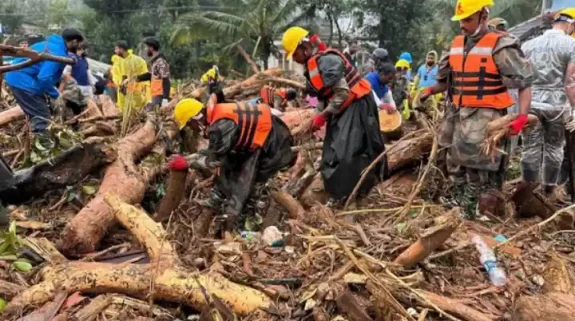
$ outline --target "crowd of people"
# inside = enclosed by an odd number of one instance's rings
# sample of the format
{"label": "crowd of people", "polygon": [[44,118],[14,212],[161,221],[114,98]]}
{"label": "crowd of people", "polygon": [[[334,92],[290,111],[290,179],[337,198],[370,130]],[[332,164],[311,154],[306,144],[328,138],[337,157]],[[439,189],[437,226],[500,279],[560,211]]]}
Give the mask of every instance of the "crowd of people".
{"label": "crowd of people", "polygon": [[[379,111],[401,112],[408,120],[411,106],[428,99],[445,100],[445,113],[438,138],[452,185],[445,203],[461,207],[468,219],[487,213],[495,213],[502,204],[499,197],[512,151],[517,142],[516,136],[522,134],[523,151],[521,159],[522,177],[525,182],[542,182],[544,193],[551,198],[562,179],[561,169],[564,159],[566,130],[574,126],[575,88],[573,84],[575,72],[575,8],[565,9],[556,15],[553,27],[541,36],[521,44],[517,38],[506,32],[507,23],[500,18],[490,19],[490,9],[494,4],[493,0],[458,0],[452,20],[460,23],[461,33],[453,39],[450,49],[440,57],[436,51],[429,51],[422,65],[412,70],[413,58],[409,52],[403,52],[394,64],[386,48],[376,48],[366,66],[357,66],[358,42],[352,42],[344,52],[330,48],[315,34],[301,27],[291,27],[283,33],[282,44],[288,58],[304,66],[308,99],[316,100],[312,130],[326,129],[320,168],[326,192],[330,195],[329,205],[338,206],[347,200],[363,174],[365,178],[359,189],[359,199],[367,195],[376,183],[386,178],[388,171],[385,157],[367,172],[363,172],[386,150],[379,126]],[[190,156],[173,156],[168,165],[171,170],[181,171],[191,168],[203,171],[220,167],[209,199],[201,204],[218,212],[227,232],[232,229],[246,207],[256,206],[264,184],[279,171],[294,164],[295,156],[291,149],[293,141],[289,130],[279,117],[298,95],[295,89],[264,86],[258,98],[244,102],[228,101],[223,94],[219,69],[215,65],[200,78],[208,94],[202,99],[183,98],[175,107],[174,118],[182,131],[203,132],[209,141],[209,147]],[[30,121],[30,130],[41,140],[50,120],[50,107],[45,96],[55,99],[69,87],[78,88],[81,99],[72,103],[76,114],[94,94],[88,65],[83,58],[84,38],[80,32],[70,29],[31,47],[39,52],[47,49],[54,54],[74,57],[78,63],[70,68],[55,62],[44,62],[6,74],[6,82]],[[148,111],[168,104],[170,97],[170,66],[157,40],[152,38],[144,40],[149,62],[134,54],[126,43],[121,41],[116,44],[112,67],[107,78],[107,91],[121,110],[144,109]],[[516,117],[508,126],[508,135],[499,142],[501,149],[495,156],[483,154],[480,147],[487,124],[508,114],[515,113]],[[523,133],[529,114],[536,115],[540,122],[530,131]]]}

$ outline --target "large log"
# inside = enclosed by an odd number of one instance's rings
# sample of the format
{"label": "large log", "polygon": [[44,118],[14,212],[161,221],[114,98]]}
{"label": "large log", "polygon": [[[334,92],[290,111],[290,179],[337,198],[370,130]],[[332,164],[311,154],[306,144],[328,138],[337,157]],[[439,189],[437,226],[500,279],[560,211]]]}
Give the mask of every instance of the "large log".
{"label": "large log", "polygon": [[23,110],[18,106],[11,108],[2,112],[0,112],[0,126],[3,126],[12,122],[13,121],[17,120],[24,119],[25,115]]}
{"label": "large log", "polygon": [[136,164],[140,157],[150,151],[156,142],[158,127],[154,121],[150,120],[139,130],[117,142],[116,147],[118,158],[107,168],[99,190],[95,198],[86,206],[68,223],[61,236],[60,250],[69,255],[76,255],[82,253],[87,253],[95,251],[97,245],[106,232],[115,224],[114,215],[104,201],[104,196],[107,192],[117,196],[124,202],[131,204],[139,203],[143,198],[146,188],[153,175],[143,173]]}
{"label": "large log", "polygon": [[0,200],[5,203],[14,204],[18,204],[29,200],[35,197],[39,197],[49,191],[77,184],[89,174],[114,161],[116,156],[115,151],[102,140],[97,138],[87,140],[80,145],[74,147],[66,151],[59,155],[30,168],[15,172],[14,177],[10,184],[4,184],[0,190]]}
{"label": "large log", "polygon": [[44,281],[26,290],[9,302],[3,317],[10,316],[29,306],[39,306],[53,299],[56,293],[62,291],[70,294],[75,292],[90,293],[122,293],[141,298],[149,298],[150,294],[154,299],[190,305],[200,311],[210,306],[210,302],[218,299],[238,314],[247,314],[274,307],[272,300],[259,291],[251,288],[233,283],[216,272],[200,273],[186,269],[177,256],[162,226],[156,223],[145,213],[123,202],[117,197],[107,194],[104,198],[113,216],[134,235],[146,250],[150,258],[150,264],[117,264],[90,262],[65,262],[61,265],[50,267],[43,271]]}
{"label": "large log", "polygon": [[560,293],[549,293],[549,294],[534,296],[521,296],[516,302],[511,321],[553,321],[572,320],[575,315],[575,297],[571,295]]}
{"label": "large log", "polygon": [[[265,84],[266,80],[272,77],[280,77],[282,74],[282,70],[278,68],[273,69],[269,69],[262,72],[258,73],[243,81],[239,83],[232,86],[227,87],[223,89],[224,94],[227,99],[231,99],[247,90],[255,88],[258,90]],[[201,99],[204,93],[207,88],[201,87],[193,91],[190,96],[197,99]]]}

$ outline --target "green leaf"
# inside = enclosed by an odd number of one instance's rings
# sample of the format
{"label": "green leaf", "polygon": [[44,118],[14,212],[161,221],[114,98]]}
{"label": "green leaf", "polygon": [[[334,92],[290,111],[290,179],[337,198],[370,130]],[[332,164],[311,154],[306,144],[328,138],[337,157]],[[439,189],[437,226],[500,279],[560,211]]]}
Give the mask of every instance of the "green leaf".
{"label": "green leaf", "polygon": [[90,195],[94,195],[97,191],[97,187],[90,185],[84,185],[83,187],[82,185],[82,190],[85,194]]}
{"label": "green leaf", "polygon": [[18,260],[12,263],[12,267],[21,272],[22,272],[26,273],[31,271],[33,267],[31,264],[25,261],[21,260]]}
{"label": "green leaf", "polygon": [[403,234],[407,229],[407,224],[405,223],[400,223],[395,226],[395,227],[398,233]]}
{"label": "green leaf", "polygon": [[15,255],[2,255],[4,256],[0,256],[0,261],[17,261],[18,259],[19,258]]}
{"label": "green leaf", "polygon": [[75,193],[71,191],[67,194],[66,202],[70,202],[74,200],[74,199],[78,199],[78,194]]}
{"label": "green leaf", "polygon": [[37,150],[41,152],[47,151],[47,149],[42,146],[42,145],[38,139],[36,139],[34,143],[34,145],[36,149]]}
{"label": "green leaf", "polygon": [[6,307],[7,306],[7,302],[2,298],[0,298],[0,313],[2,313]]}

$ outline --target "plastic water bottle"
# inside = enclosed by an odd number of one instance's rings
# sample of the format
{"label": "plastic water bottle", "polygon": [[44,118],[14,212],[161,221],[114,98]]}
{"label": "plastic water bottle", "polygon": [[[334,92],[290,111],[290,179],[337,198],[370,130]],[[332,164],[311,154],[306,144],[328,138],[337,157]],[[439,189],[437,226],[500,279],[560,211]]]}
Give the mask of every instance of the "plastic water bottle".
{"label": "plastic water bottle", "polygon": [[507,282],[505,271],[497,266],[497,260],[495,255],[493,251],[485,242],[481,236],[475,235],[472,239],[472,241],[475,245],[480,255],[480,261],[484,266],[488,274],[493,285],[500,287],[505,285]]}

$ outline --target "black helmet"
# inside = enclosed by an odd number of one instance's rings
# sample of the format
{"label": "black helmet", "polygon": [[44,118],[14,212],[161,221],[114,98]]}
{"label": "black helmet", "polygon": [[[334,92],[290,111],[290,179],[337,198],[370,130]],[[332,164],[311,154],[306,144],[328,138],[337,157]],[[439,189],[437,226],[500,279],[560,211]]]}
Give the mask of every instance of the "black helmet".
{"label": "black helmet", "polygon": [[387,50],[382,48],[378,48],[373,51],[372,56],[373,60],[377,62],[388,62],[390,61],[389,56],[389,54]]}
{"label": "black helmet", "polygon": [[289,101],[295,100],[297,97],[297,91],[295,89],[291,88],[290,88],[286,90],[286,99]]}

